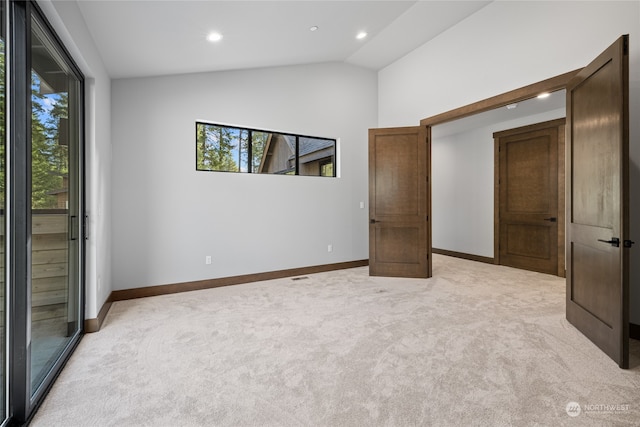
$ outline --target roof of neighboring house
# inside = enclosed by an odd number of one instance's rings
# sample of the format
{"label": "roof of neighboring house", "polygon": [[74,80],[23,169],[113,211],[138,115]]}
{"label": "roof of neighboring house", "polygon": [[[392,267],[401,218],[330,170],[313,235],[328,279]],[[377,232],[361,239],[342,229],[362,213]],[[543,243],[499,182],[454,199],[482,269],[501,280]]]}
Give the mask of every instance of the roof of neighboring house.
{"label": "roof of neighboring house", "polygon": [[300,137],[300,150],[299,155],[302,156],[333,146],[335,142],[334,140],[329,140],[323,139]]}
{"label": "roof of neighboring house", "polygon": [[[316,153],[331,147],[335,144],[335,140],[306,137],[300,136],[299,139],[300,144],[299,153],[300,158]],[[268,158],[268,154],[271,150],[272,137],[278,139],[282,138],[286,143],[291,154],[289,155],[288,160],[295,160],[296,140],[296,136],[293,135],[273,133],[269,138],[268,142],[261,160],[260,171]],[[313,159],[308,159],[307,157],[306,161],[313,161]]]}
{"label": "roof of neighboring house", "polygon": [[[302,157],[321,150],[332,147],[336,141],[332,140],[304,137],[300,137],[299,140],[300,144],[299,151],[299,156]],[[295,136],[285,135],[285,138],[293,154],[288,158],[291,160],[295,158]]]}
{"label": "roof of neighboring house", "polygon": [[[295,154],[295,142],[296,140],[294,135],[286,135],[280,134],[279,136],[283,138],[286,142],[291,152]],[[276,134],[273,135],[276,136]]]}

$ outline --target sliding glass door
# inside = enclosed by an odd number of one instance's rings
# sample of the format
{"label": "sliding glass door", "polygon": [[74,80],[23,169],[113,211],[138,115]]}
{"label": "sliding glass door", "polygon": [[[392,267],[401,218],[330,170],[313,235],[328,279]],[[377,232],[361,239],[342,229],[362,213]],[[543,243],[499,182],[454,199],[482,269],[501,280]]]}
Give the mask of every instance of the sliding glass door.
{"label": "sliding glass door", "polygon": [[0,0],[3,17],[0,24],[0,61],[0,240],[0,374],[2,378],[0,393],[1,425],[4,419],[19,425],[29,421],[77,344],[83,331],[84,218],[83,181],[83,76],[33,1]]}
{"label": "sliding glass door", "polygon": [[81,79],[74,71],[64,53],[39,16],[34,12],[31,17],[30,46],[31,72],[31,147],[30,151],[31,187],[30,209],[31,229],[30,267],[31,271],[31,350],[30,379],[33,396],[69,345],[80,332],[80,294],[79,289],[81,269],[80,249],[81,233],[79,148],[80,144]]}
{"label": "sliding glass door", "polygon": [[0,2],[0,425],[7,417],[7,397],[6,389],[7,381],[6,368],[7,364],[6,331],[7,325],[5,265],[6,252],[5,213],[6,208],[5,203],[6,173],[5,161],[6,147],[6,117],[5,113],[6,87],[5,79],[6,75],[5,69],[6,35],[5,27],[6,17],[6,11],[5,2]]}

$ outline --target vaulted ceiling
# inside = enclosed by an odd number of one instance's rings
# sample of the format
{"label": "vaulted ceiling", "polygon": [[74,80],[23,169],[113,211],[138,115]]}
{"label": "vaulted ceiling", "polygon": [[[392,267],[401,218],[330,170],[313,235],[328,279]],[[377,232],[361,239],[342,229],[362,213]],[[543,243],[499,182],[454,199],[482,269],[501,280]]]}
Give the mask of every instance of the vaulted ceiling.
{"label": "vaulted ceiling", "polygon": [[[344,62],[377,70],[390,64],[487,5],[490,1],[388,1],[374,0],[328,1],[300,0],[296,1],[138,0],[76,0],[111,77],[120,78],[255,68],[328,62]],[[222,40],[212,43],[206,39],[211,32],[222,34]],[[355,38],[360,31],[368,34],[363,40]]]}

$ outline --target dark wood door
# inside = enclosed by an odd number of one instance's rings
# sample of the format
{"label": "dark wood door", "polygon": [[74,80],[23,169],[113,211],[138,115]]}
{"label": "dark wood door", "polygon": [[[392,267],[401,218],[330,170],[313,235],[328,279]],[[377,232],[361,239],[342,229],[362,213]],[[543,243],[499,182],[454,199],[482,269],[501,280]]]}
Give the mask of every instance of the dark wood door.
{"label": "dark wood door", "polygon": [[419,127],[369,129],[369,219],[370,275],[424,278],[431,276],[431,253],[428,186],[429,148],[428,129]]}
{"label": "dark wood door", "polygon": [[568,320],[623,368],[629,368],[629,300],[628,255],[630,243],[628,233],[628,171],[629,167],[628,148],[628,36],[623,36],[577,75],[567,88],[568,191],[568,254],[566,314]]}
{"label": "dark wood door", "polygon": [[564,141],[564,119],[552,121],[494,133],[499,155],[498,160],[499,177],[498,182],[498,215],[496,227],[498,231],[498,264],[547,273],[564,275],[564,265],[559,267],[560,254],[564,252],[564,245],[559,242],[559,234],[562,238],[564,228],[560,226],[564,218],[560,211],[564,209],[564,194],[558,189],[565,183],[559,184],[559,157],[559,148]]}

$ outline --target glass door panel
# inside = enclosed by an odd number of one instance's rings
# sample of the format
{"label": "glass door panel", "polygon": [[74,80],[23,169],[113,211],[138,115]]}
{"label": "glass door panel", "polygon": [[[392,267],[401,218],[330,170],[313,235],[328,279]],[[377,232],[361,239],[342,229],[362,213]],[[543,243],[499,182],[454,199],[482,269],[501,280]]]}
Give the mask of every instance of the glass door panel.
{"label": "glass door panel", "polygon": [[5,169],[6,135],[5,104],[6,100],[5,69],[5,10],[5,2],[0,0],[0,424],[7,417],[6,406],[6,362],[7,358],[6,337],[6,328],[7,324],[6,305],[5,256],[6,258],[5,219],[5,198],[6,178]]}
{"label": "glass door panel", "polygon": [[31,390],[33,395],[66,349],[80,331],[80,220],[79,164],[80,110],[80,80],[71,69],[44,26],[37,17],[33,15],[31,31],[31,247],[31,341],[30,368]]}

